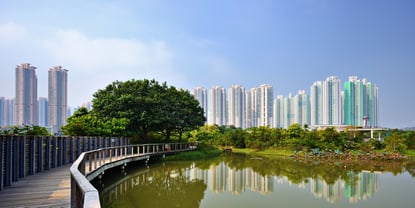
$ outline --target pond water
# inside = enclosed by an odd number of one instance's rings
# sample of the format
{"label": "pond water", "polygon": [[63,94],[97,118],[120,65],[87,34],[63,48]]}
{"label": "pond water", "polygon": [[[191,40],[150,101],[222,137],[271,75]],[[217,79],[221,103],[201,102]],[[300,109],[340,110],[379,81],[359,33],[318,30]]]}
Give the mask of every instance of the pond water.
{"label": "pond water", "polygon": [[267,158],[234,154],[206,161],[188,162],[153,162],[147,166],[143,164],[134,167],[130,164],[126,169],[117,168],[104,174],[104,178],[92,181],[100,192],[102,207],[205,207],[236,207],[240,208],[249,207],[361,207],[369,208],[390,207],[415,207],[415,161],[397,162],[361,161],[352,163],[319,161],[298,161],[291,158]]}

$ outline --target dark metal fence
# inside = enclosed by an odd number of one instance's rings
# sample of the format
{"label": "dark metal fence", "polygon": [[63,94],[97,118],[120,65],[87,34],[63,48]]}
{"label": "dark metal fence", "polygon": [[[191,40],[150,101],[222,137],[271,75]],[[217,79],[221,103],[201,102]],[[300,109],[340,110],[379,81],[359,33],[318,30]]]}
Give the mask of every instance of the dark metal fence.
{"label": "dark metal fence", "polygon": [[83,136],[77,137],[51,136],[8,136],[0,135],[0,191],[4,189],[4,187],[11,186],[13,182],[17,181],[21,178],[54,168],[72,163],[82,154],[80,153],[98,149],[111,147],[128,145],[130,143],[128,138],[104,137],[87,137]]}

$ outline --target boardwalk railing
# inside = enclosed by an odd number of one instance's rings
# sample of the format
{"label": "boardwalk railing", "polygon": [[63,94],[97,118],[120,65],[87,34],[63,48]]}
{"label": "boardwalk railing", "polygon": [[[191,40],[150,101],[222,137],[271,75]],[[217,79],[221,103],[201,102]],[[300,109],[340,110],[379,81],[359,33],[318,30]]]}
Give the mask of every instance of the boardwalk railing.
{"label": "boardwalk railing", "polygon": [[91,151],[83,152],[73,164],[70,169],[71,175],[71,207],[100,207],[99,194],[97,190],[89,181],[102,174],[108,169],[119,166],[124,166],[133,161],[143,160],[148,161],[151,156],[159,156],[184,151],[194,150],[197,146],[193,143],[169,143],[165,144],[151,144],[129,145],[114,147],[103,148]]}
{"label": "boardwalk railing", "polygon": [[104,148],[127,145],[129,144],[129,138],[103,137],[96,137],[78,136],[74,137],[54,136],[20,136],[0,135],[0,193],[5,187],[12,186],[12,183],[24,177],[68,164],[73,163],[78,156],[83,152]]}

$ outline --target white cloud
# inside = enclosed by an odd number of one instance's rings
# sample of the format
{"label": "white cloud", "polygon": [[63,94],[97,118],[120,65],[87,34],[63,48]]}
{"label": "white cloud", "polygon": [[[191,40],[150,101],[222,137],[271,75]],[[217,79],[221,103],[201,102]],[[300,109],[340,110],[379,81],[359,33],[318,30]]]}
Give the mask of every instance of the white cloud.
{"label": "white cloud", "polygon": [[55,39],[45,41],[44,46],[55,60],[61,63],[67,63],[73,66],[93,71],[99,70],[100,71],[108,69],[112,70],[117,69],[129,69],[133,67],[141,69],[141,73],[147,73],[155,69],[164,68],[169,67],[169,63],[171,59],[172,54],[167,48],[164,42],[158,41],[147,43],[132,39],[108,38],[89,38],[76,30],[61,30],[57,32]]}
{"label": "white cloud", "polygon": [[10,22],[0,25],[0,44],[12,44],[20,40],[24,39],[26,35],[26,31],[24,27],[13,22]]}
{"label": "white cloud", "polygon": [[[93,94],[97,89],[101,89],[115,80],[144,79],[155,79],[161,82],[167,81],[170,86],[179,83],[184,80],[184,76],[174,70],[172,64],[173,54],[164,41],[145,42],[134,39],[108,38],[91,38],[75,30],[59,30],[52,39],[43,41],[42,46],[50,60],[54,64],[58,64],[69,70],[69,97],[70,103],[79,103],[90,100]],[[71,102],[74,98],[78,101]]]}

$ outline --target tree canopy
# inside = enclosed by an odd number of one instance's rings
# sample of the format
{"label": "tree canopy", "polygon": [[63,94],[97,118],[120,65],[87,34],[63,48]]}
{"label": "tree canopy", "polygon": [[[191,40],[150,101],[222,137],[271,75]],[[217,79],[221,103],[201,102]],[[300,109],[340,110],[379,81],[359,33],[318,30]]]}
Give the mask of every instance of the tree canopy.
{"label": "tree canopy", "polygon": [[198,129],[191,132],[191,140],[221,146],[231,146],[239,148],[266,149],[286,149],[294,151],[303,151],[308,152],[314,149],[328,152],[351,151],[358,151],[369,152],[374,151],[397,152],[403,153],[408,150],[415,150],[415,131],[391,130],[391,136],[388,132],[383,132],[384,142],[374,139],[369,139],[370,133],[365,135],[360,132],[344,131],[338,132],[335,128],[330,128],[310,130],[302,127],[298,124],[293,124],[286,129],[263,127],[254,127],[246,129],[213,125],[206,125]]}
{"label": "tree canopy", "polygon": [[89,135],[93,134],[98,135],[127,136],[147,139],[151,133],[162,133],[168,141],[172,134],[177,134],[180,140],[184,131],[195,129],[203,125],[206,119],[203,114],[203,110],[199,105],[198,101],[187,91],[170,86],[165,83],[160,84],[154,80],[134,80],[124,81],[126,82],[116,81],[110,84],[104,89],[98,90],[93,96],[91,113],[81,108],[68,119],[68,125],[63,128],[65,134],[72,135]]}
{"label": "tree canopy", "polygon": [[22,126],[14,126],[8,129],[0,130],[0,134],[3,135],[19,135],[24,136],[22,135],[40,136],[51,135],[45,127],[43,127],[35,125],[24,125]]}

